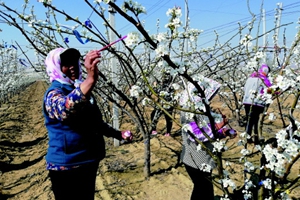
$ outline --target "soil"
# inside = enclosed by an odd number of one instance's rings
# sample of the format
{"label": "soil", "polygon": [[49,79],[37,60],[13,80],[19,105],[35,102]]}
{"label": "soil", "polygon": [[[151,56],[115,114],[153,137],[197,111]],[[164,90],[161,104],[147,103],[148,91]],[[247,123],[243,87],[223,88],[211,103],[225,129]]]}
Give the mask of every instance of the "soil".
{"label": "soil", "polygon": [[[47,132],[44,126],[44,121],[41,109],[43,94],[47,87],[46,83],[42,81],[38,81],[32,84],[18,95],[14,96],[6,103],[0,106],[0,200],[52,200],[54,199],[47,171],[45,169],[45,162],[44,158],[47,148]],[[100,162],[96,183],[95,200],[135,200],[139,199],[148,200],[184,200],[189,199],[192,188],[192,183],[183,166],[180,161],[181,143],[181,138],[179,128],[176,124],[173,127],[172,134],[168,137],[163,135],[164,127],[164,120],[161,120],[158,125],[159,134],[151,138],[151,178],[145,179],[143,174],[144,158],[143,160],[144,146],[141,140],[135,140],[131,143],[127,144],[122,144],[117,147],[113,147],[113,139],[109,138],[106,139],[107,147],[107,155],[105,159]],[[230,163],[231,172],[234,172],[232,178],[239,186],[243,174],[243,170],[241,166],[236,163],[240,156],[239,152],[240,148],[235,145],[240,138],[236,138],[228,141],[229,150],[224,154],[224,158]],[[280,126],[280,120],[275,124],[270,122],[265,128],[269,134],[275,134],[275,128]],[[290,194],[297,199],[300,199],[300,188],[295,188]],[[243,132],[244,127],[239,127],[237,123],[231,120],[231,125],[240,132]],[[292,174],[298,175],[299,171],[299,164],[292,169]],[[221,194],[219,189],[215,187],[215,195]],[[216,101],[215,105],[221,107],[220,102]],[[223,114],[226,114],[224,109],[222,109]]]}

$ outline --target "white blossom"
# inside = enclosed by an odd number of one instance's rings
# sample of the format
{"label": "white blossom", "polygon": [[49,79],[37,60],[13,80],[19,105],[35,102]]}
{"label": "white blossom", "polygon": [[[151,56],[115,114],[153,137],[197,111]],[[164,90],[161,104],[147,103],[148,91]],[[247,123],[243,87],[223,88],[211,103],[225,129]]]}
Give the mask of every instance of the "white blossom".
{"label": "white blossom", "polygon": [[168,48],[164,45],[159,45],[155,50],[156,53],[158,57],[161,57],[167,54],[168,54],[167,49]]}
{"label": "white blossom", "polygon": [[161,33],[157,34],[157,35],[156,39],[160,42],[167,40],[166,39],[166,34],[164,33]]}
{"label": "white blossom", "polygon": [[52,2],[52,0],[38,0],[38,2],[42,3],[51,4]]}
{"label": "white blossom", "polygon": [[139,86],[133,85],[130,90],[130,96],[133,97],[138,98],[142,92],[141,88]]}
{"label": "white blossom", "polygon": [[267,178],[267,179],[262,181],[262,185],[267,189],[271,190],[272,189],[271,185],[272,187],[271,183],[272,183],[271,179]]}
{"label": "white blossom", "polygon": [[227,194],[225,195],[224,196],[219,199],[221,200],[230,200],[230,199]]}
{"label": "white blossom", "polygon": [[255,166],[250,162],[246,161],[244,164],[246,170],[251,172],[252,171],[256,170],[255,169]]}
{"label": "white blossom", "polygon": [[140,39],[139,34],[136,32],[132,32],[127,34],[127,38],[125,40],[126,45],[129,46],[137,45],[139,43]]}
{"label": "white blossom", "polygon": [[231,187],[233,189],[237,188],[236,187],[235,183],[230,179],[228,178],[224,178],[226,179],[222,179],[221,182],[224,188],[228,188]]}
{"label": "white blossom", "polygon": [[217,141],[213,143],[214,149],[213,147],[213,152],[222,152],[222,150],[226,150],[227,148],[225,145],[225,141],[221,140],[217,140]]}
{"label": "white blossom", "polygon": [[253,44],[251,42],[252,36],[247,34],[246,33],[245,37],[240,40],[240,44],[244,45],[245,46],[250,46]]}
{"label": "white blossom", "polygon": [[149,105],[151,103],[149,102],[153,102],[148,98],[144,98],[142,101],[142,105],[145,106]]}
{"label": "white blossom", "polygon": [[180,85],[177,83],[173,83],[172,86],[174,89],[175,90],[179,90],[180,89]]}
{"label": "white blossom", "polygon": [[277,118],[276,117],[274,113],[269,113],[269,115],[268,119],[272,121],[273,121]]}
{"label": "white blossom", "polygon": [[107,4],[112,0],[94,0],[94,3],[99,3],[103,2]]}
{"label": "white blossom", "polygon": [[204,163],[199,167],[201,168],[198,168],[204,172],[209,172],[210,173],[212,169],[213,168],[209,165]]}
{"label": "white blossom", "polygon": [[245,182],[244,186],[245,184],[245,189],[248,190],[252,188],[256,187],[251,180],[246,179]]}
{"label": "white blossom", "polygon": [[266,167],[273,171],[280,176],[281,176],[284,174],[285,170],[285,165],[287,161],[286,157],[283,154],[279,153],[277,149],[276,148],[272,148],[271,145],[266,145],[264,149],[261,151],[264,153],[267,163],[265,166]]}
{"label": "white blossom", "polygon": [[245,156],[249,154],[251,152],[247,149],[242,149],[240,153]]}
{"label": "white blossom", "polygon": [[199,143],[197,146],[197,151],[201,151],[202,149],[201,145]]}

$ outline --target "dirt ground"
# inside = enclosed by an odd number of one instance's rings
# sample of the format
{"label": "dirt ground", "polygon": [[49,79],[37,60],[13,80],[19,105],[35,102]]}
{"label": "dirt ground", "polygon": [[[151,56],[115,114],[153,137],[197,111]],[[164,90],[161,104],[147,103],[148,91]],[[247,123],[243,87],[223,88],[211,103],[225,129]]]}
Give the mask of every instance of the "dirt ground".
{"label": "dirt ground", "polygon": [[[10,101],[0,107],[0,200],[53,200],[48,174],[45,168],[45,162],[44,158],[47,147],[47,135],[41,110],[42,100],[42,96],[47,87],[45,82],[39,81],[34,83],[20,94],[10,99]],[[187,174],[180,160],[181,144],[181,138],[178,126],[174,125],[171,137],[165,137],[161,133],[151,139],[151,177],[147,180],[143,177],[144,153],[144,146],[142,141],[134,141],[129,144],[124,144],[114,148],[112,138],[106,139],[107,145],[107,157],[100,164],[96,184],[95,200],[102,200],[184,200],[189,199],[192,188],[192,183]],[[233,178],[238,184],[241,179],[243,169],[238,165],[233,163],[240,157],[239,152],[240,149],[236,146],[239,137],[229,141],[228,145],[230,149],[224,156],[228,161],[232,163],[231,169],[235,172]],[[290,193],[297,199],[300,198],[300,189],[297,188]],[[245,128],[239,126],[234,121],[230,124],[240,132]],[[162,133],[164,125],[163,119],[158,123],[158,131]],[[272,134],[274,125],[271,124],[267,130]],[[299,171],[299,164],[298,168],[294,169],[293,173],[298,175]],[[215,189],[216,195],[221,194],[217,187]]]}

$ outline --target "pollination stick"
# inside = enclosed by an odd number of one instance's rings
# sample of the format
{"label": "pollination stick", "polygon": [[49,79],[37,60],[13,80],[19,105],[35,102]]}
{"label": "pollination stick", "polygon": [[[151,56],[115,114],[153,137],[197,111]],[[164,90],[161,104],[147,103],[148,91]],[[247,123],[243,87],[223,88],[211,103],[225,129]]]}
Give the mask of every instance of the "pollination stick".
{"label": "pollination stick", "polygon": [[105,46],[99,50],[98,51],[100,52],[111,46],[116,43],[120,41],[125,39],[127,36],[126,34],[125,36],[124,36],[121,38],[120,38],[117,40],[111,43],[106,46]]}

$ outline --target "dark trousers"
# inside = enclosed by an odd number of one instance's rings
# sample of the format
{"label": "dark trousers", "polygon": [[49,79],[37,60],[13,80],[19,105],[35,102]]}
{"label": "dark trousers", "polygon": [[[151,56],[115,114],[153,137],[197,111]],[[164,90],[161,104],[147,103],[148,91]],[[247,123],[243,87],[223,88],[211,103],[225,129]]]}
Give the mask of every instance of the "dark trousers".
{"label": "dark trousers", "polygon": [[202,200],[200,199],[207,200],[213,200],[214,198],[214,193],[213,186],[211,178],[211,173],[204,172],[198,169],[185,165],[186,170],[191,179],[194,185],[190,200]]}
{"label": "dark trousers", "polygon": [[96,175],[99,163],[87,164],[74,169],[69,170],[59,171],[49,170],[49,175],[52,185],[52,189],[56,200],[94,200]]}
{"label": "dark trousers", "polygon": [[247,134],[252,135],[252,130],[254,127],[254,133],[255,137],[258,137],[258,127],[259,117],[264,111],[264,107],[252,105],[245,105],[245,109],[247,122],[246,129]]}
{"label": "dark trousers", "polygon": [[[172,120],[168,115],[161,110],[157,109],[156,109],[152,111],[151,116],[152,126],[152,130],[156,130],[156,126],[161,115],[164,114],[164,115],[166,122],[166,133],[171,133],[173,121]],[[165,109],[171,116],[173,112],[173,107],[172,107],[168,109]]]}

